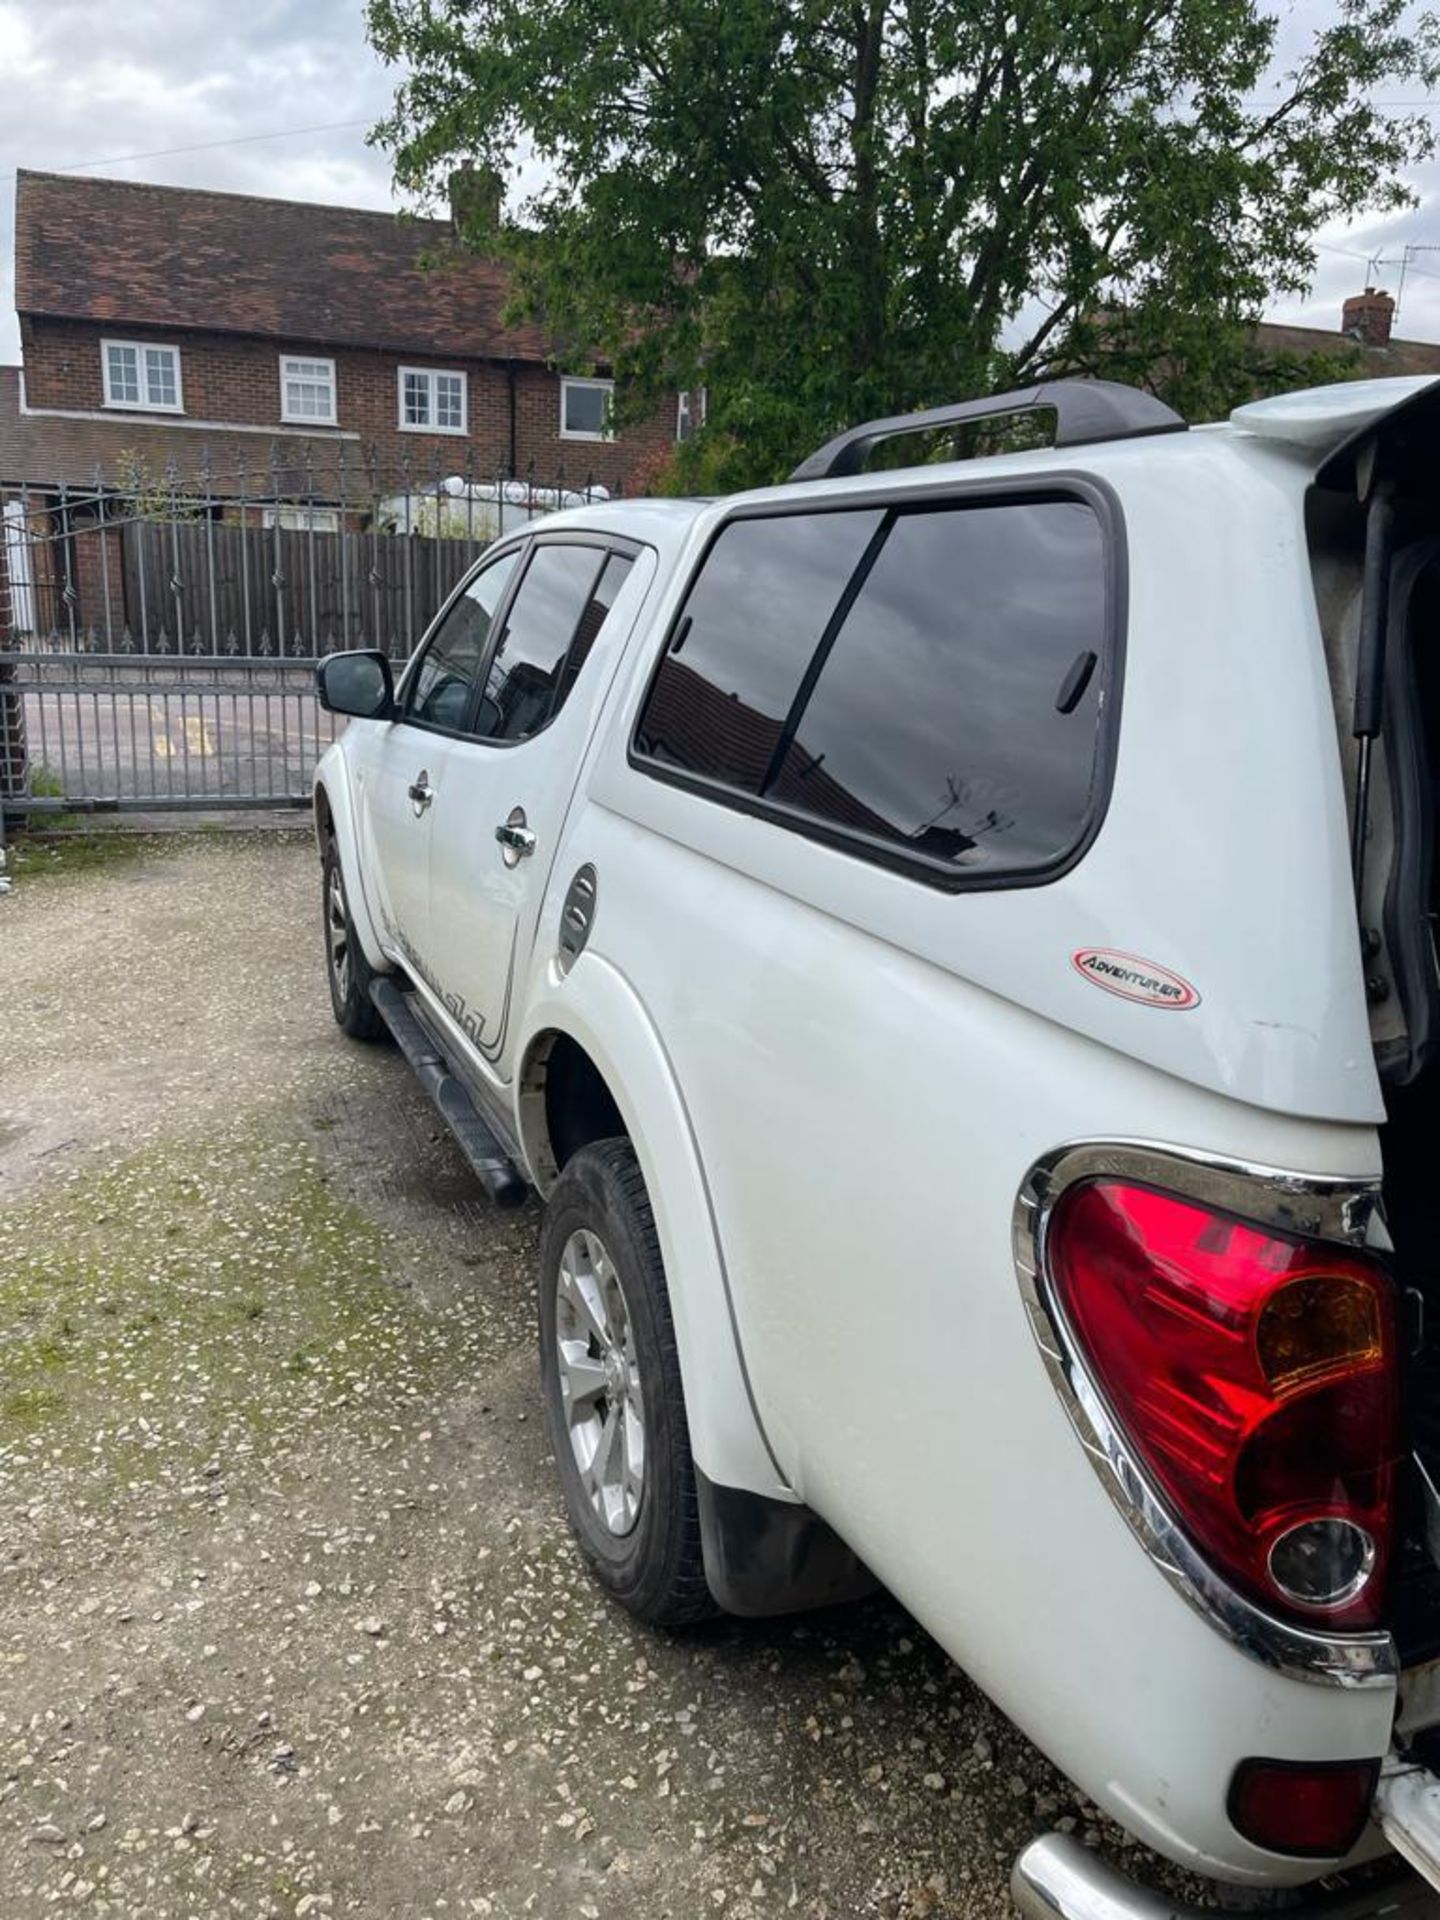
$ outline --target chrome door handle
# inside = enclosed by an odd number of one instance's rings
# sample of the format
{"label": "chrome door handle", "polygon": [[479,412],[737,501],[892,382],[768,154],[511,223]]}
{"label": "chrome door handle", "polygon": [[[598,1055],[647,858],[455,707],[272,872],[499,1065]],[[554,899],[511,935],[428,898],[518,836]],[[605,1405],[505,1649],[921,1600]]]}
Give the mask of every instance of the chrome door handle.
{"label": "chrome door handle", "polygon": [[433,801],[435,794],[429,783],[428,771],[422,771],[414,782],[410,784],[407,790],[408,796],[416,811],[417,817],[424,812]]}
{"label": "chrome door handle", "polygon": [[495,827],[495,838],[507,853],[520,857],[533,853],[536,843],[536,834],[521,822],[507,820]]}

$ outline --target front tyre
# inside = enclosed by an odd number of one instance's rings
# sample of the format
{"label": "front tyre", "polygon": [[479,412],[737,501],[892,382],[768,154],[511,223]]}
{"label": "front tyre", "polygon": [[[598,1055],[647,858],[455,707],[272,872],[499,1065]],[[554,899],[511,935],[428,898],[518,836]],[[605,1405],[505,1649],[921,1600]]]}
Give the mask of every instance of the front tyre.
{"label": "front tyre", "polygon": [[349,910],[336,842],[332,836],[325,839],[322,863],[322,892],[327,976],[334,1018],[347,1036],[371,1042],[383,1038],[388,1030],[369,997],[370,982],[374,977],[358,940]]}
{"label": "front tyre", "polygon": [[541,1239],[539,1306],[542,1387],[549,1430],[570,1522],[583,1556],[600,1584],[636,1617],[653,1625],[678,1626],[716,1612],[704,1575],[694,1471],[667,1287],[645,1184],[628,1139],[616,1138],[587,1145],[567,1163],[547,1204]]}

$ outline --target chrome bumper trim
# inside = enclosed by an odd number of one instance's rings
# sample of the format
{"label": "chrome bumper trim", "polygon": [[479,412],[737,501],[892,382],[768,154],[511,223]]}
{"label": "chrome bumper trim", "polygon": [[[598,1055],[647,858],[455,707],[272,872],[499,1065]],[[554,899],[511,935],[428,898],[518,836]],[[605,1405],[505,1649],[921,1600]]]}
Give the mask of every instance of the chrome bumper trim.
{"label": "chrome bumper trim", "polygon": [[1109,1176],[1157,1187],[1288,1232],[1350,1245],[1363,1245],[1379,1193],[1375,1182],[1314,1176],[1231,1162],[1145,1141],[1117,1139],[1070,1144],[1044,1156],[1031,1167],[1017,1196],[1011,1225],[1014,1261],[1029,1323],[1056,1392],[1097,1475],[1157,1569],[1197,1612],[1251,1658],[1289,1678],[1348,1688],[1394,1688],[1399,1666],[1392,1637],[1385,1631],[1345,1633],[1279,1620],[1230,1586],[1193,1545],[1141,1467],[1090,1375],[1047,1276],[1046,1242],[1053,1211],[1064,1190],[1078,1181]]}
{"label": "chrome bumper trim", "polygon": [[[1238,1920],[1243,1909],[1195,1908],[1130,1881],[1069,1835],[1049,1834],[1031,1843],[1021,1853],[1012,1872],[1011,1894],[1022,1920]],[[1286,1920],[1440,1920],[1440,1895],[1413,1874],[1406,1873],[1361,1887],[1319,1892],[1298,1907],[1285,1909]]]}

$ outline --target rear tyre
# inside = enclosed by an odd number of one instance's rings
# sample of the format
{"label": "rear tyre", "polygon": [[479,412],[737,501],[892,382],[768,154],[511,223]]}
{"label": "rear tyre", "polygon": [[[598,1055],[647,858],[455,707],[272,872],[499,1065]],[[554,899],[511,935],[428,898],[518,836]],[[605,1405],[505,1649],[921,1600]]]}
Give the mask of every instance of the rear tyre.
{"label": "rear tyre", "polygon": [[569,1519],[582,1554],[599,1583],[634,1616],[652,1625],[679,1626],[707,1618],[717,1611],[705,1580],[694,1471],[668,1293],[648,1195],[629,1140],[617,1138],[587,1145],[567,1163],[548,1202],[541,1237],[539,1306],[541,1374],[547,1421]]}
{"label": "rear tyre", "polygon": [[357,937],[349,909],[337,847],[333,837],[326,838],[322,862],[322,893],[327,977],[335,1020],[349,1037],[367,1041],[381,1040],[388,1031],[368,995],[373,974]]}

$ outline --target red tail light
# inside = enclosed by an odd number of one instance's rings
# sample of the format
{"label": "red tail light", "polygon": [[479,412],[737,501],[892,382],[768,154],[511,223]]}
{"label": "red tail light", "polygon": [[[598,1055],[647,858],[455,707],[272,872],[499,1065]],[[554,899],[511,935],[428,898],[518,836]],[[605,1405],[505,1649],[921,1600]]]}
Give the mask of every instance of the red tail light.
{"label": "red tail light", "polygon": [[1399,1438],[1398,1375],[1392,1287],[1383,1267],[1359,1255],[1285,1236],[1148,1188],[1100,1179],[1063,1194],[1048,1232],[1047,1262],[1062,1308],[1117,1423],[1193,1540],[1228,1577],[1269,1608],[1357,1628],[1377,1621],[1392,1537]]}
{"label": "red tail light", "polygon": [[1368,1820],[1379,1767],[1378,1761],[1300,1763],[1259,1759],[1244,1760],[1234,1774],[1228,1799],[1229,1816],[1239,1832],[1257,1845],[1276,1852],[1299,1856],[1341,1858],[1356,1844]]}

